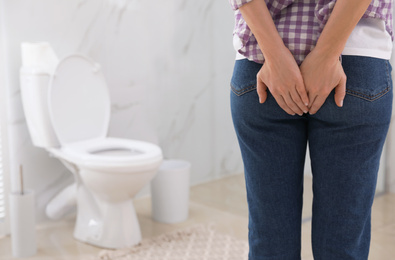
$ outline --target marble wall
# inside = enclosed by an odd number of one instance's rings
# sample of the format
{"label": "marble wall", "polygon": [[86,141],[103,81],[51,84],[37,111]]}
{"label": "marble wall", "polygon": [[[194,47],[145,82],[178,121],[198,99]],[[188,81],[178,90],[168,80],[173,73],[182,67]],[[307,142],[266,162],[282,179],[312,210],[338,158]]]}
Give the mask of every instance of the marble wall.
{"label": "marble wall", "polygon": [[64,0],[60,1],[44,0],[1,0],[4,8],[5,35],[8,84],[8,126],[10,157],[10,170],[13,190],[17,189],[19,164],[24,164],[26,185],[37,192],[38,222],[45,221],[44,206],[62,187],[72,182],[71,173],[57,160],[49,157],[45,150],[33,146],[27,129],[21,102],[19,83],[19,69],[21,64],[20,43],[24,41],[49,41],[59,57],[78,52],[89,56],[101,64],[110,90],[112,105],[112,115],[109,130],[109,136],[143,140],[160,144],[166,158],[180,158],[192,162],[191,184],[195,184],[242,171],[242,163],[231,121],[229,103],[229,84],[234,58],[232,43],[233,14],[227,1],[202,0],[198,1],[172,0],[167,1],[153,0]]}
{"label": "marble wall", "polygon": [[[26,185],[37,192],[37,222],[46,222],[44,208],[48,201],[61,189],[73,181],[70,172],[57,160],[49,157],[45,150],[33,146],[27,128],[22,108],[19,84],[19,69],[21,64],[20,43],[24,41],[49,41],[59,57],[78,52],[89,56],[101,64],[110,90],[112,105],[112,116],[109,129],[110,136],[143,140],[160,144],[166,158],[180,158],[192,162],[191,184],[195,184],[231,174],[242,172],[242,162],[230,117],[229,98],[229,82],[234,60],[234,53],[232,45],[233,14],[227,1],[202,0],[198,1],[174,0],[163,1],[157,0],[146,1],[140,0],[0,0],[3,8],[3,38],[5,46],[0,56],[6,72],[9,149],[9,166],[12,182],[12,190],[17,190],[19,164],[24,164]],[[386,189],[395,192],[395,163],[391,160],[395,155],[395,128],[392,127],[387,149],[386,169],[389,174],[381,179],[386,182]],[[146,187],[140,195],[149,194]]]}

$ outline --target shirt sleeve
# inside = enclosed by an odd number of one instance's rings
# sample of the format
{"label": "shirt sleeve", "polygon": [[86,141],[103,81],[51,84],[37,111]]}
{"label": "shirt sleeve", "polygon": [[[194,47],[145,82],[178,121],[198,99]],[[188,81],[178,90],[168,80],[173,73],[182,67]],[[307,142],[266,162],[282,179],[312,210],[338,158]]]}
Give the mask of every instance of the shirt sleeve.
{"label": "shirt sleeve", "polygon": [[252,1],[254,0],[229,0],[230,3],[233,10],[237,10],[238,9],[243,5]]}

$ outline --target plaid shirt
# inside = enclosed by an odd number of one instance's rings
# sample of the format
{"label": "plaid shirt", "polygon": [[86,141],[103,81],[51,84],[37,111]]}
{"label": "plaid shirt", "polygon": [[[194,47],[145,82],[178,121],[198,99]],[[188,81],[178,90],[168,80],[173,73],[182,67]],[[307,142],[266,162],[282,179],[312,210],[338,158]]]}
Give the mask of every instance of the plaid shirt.
{"label": "plaid shirt", "polygon": [[[307,55],[314,47],[321,32],[327,22],[337,0],[265,0],[269,11],[273,18],[274,23],[286,47],[290,50],[298,64],[301,64],[304,59]],[[232,7],[235,13],[234,45],[236,50],[242,55],[251,60],[259,63],[263,63],[264,59],[263,55],[254,36],[244,20],[238,8],[253,0],[229,0]],[[372,0],[372,1],[362,18],[375,18],[384,20],[386,23],[386,28],[389,34],[393,37],[392,26],[392,0]]]}

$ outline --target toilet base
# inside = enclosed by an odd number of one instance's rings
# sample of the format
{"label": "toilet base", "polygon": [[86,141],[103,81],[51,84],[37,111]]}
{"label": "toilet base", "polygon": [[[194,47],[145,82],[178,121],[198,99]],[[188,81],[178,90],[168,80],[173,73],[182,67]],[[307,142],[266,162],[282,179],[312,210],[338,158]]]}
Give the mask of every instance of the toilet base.
{"label": "toilet base", "polygon": [[77,219],[74,231],[74,236],[76,239],[89,244],[103,248],[114,249],[129,247],[136,245],[141,242],[141,232],[132,199],[116,203],[110,203],[92,197],[85,188],[79,189],[78,200]]}

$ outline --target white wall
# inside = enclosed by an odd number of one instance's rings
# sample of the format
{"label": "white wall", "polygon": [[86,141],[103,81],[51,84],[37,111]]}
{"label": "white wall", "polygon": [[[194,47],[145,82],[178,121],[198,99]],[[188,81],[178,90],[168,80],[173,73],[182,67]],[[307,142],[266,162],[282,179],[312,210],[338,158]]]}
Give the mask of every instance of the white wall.
{"label": "white wall", "polygon": [[[230,116],[229,101],[229,84],[234,58],[232,43],[233,14],[227,1],[202,0],[198,1],[172,0],[165,1],[157,0],[64,0],[60,1],[44,0],[2,0],[6,31],[0,37],[4,37],[7,49],[0,53],[0,64],[6,66],[8,106],[8,122],[10,169],[13,190],[17,189],[19,164],[24,164],[26,185],[37,192],[37,218],[39,222],[45,221],[44,208],[47,202],[63,187],[72,182],[72,176],[59,161],[48,157],[47,152],[32,145],[27,129],[20,98],[18,72],[20,65],[20,42],[25,41],[49,41],[60,57],[76,52],[84,53],[101,63],[110,89],[112,103],[112,117],[109,130],[109,136],[138,139],[154,142],[161,146],[167,158],[180,158],[192,162],[192,184],[210,180],[229,174],[242,172],[242,163]],[[395,193],[395,163],[392,159],[395,155],[395,128],[392,127],[387,147],[389,151],[387,163],[387,188]]]}
{"label": "white wall", "polygon": [[47,202],[63,187],[72,181],[71,173],[57,160],[50,158],[45,150],[33,146],[29,136],[21,104],[18,71],[21,64],[20,45],[22,41],[49,41],[60,57],[76,52],[84,53],[101,64],[110,89],[112,104],[112,117],[109,129],[109,136],[138,139],[157,143],[162,147],[165,157],[186,159],[192,163],[192,184],[214,179],[224,175],[242,172],[242,163],[230,116],[229,99],[229,83],[234,61],[234,53],[232,45],[233,14],[227,1],[202,0],[198,1],[170,0],[166,1],[156,0],[65,0],[61,1],[45,0],[2,0],[4,8],[5,31],[8,83],[7,88],[9,104],[8,109],[8,127],[10,154],[10,169],[13,190],[17,189],[19,164],[24,164],[26,185],[36,191],[37,196],[38,222],[45,221],[44,208]]}
{"label": "white wall", "polygon": [[[386,172],[385,181],[385,191],[392,192],[390,193],[395,193],[395,99],[394,97],[393,104],[393,109],[391,121],[391,125],[389,131],[386,144],[386,161],[385,168]],[[393,68],[392,71],[392,78],[394,81],[395,77],[395,46],[394,44],[392,55],[390,62],[391,62]],[[395,5],[394,7],[394,12],[395,10]]]}
{"label": "white wall", "polygon": [[[6,124],[6,119],[5,104],[7,100],[6,97],[6,92],[4,87],[7,81],[6,65],[6,61],[4,56],[5,50],[5,42],[2,36],[4,33],[4,24],[3,22],[4,14],[2,6],[2,2],[0,0],[0,61],[1,59],[0,66],[0,185],[3,185],[0,188],[0,208],[4,207],[6,210],[8,207],[8,199],[9,187],[4,183],[9,183],[8,172],[9,172],[7,163],[8,161],[7,145]],[[9,217],[6,212],[4,217],[0,216],[0,237],[9,233]]]}

